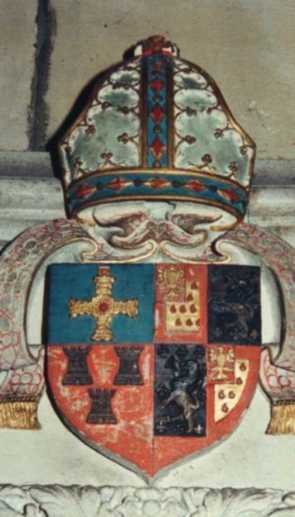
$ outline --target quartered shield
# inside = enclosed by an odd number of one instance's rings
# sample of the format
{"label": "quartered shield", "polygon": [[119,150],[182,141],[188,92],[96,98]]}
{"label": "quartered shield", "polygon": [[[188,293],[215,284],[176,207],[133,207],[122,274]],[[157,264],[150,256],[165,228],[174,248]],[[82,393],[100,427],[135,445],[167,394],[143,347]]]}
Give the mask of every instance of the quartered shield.
{"label": "quartered shield", "polygon": [[48,267],[47,277],[47,377],[51,393],[60,416],[69,428],[82,440],[95,449],[147,477],[153,477],[161,470],[207,448],[231,433],[238,424],[255,391],[259,367],[261,336],[260,270],[257,266],[172,264],[54,264]]}

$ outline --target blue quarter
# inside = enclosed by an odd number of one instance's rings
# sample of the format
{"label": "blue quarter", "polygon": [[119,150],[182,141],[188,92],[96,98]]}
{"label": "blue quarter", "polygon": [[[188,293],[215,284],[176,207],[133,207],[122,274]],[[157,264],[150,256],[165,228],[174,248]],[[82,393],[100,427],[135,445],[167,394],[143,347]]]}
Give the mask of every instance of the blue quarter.
{"label": "blue quarter", "polygon": [[[91,339],[96,323],[93,317],[86,315],[71,318],[68,309],[69,299],[74,298],[80,300],[90,300],[95,294],[95,285],[94,280],[99,266],[95,264],[55,264],[48,267],[46,296],[47,310],[47,326],[45,338],[48,344],[86,343],[95,344]],[[154,329],[154,317],[153,313],[154,303],[154,266],[149,264],[142,264],[138,265],[110,265],[111,273],[115,278],[113,286],[113,298],[119,300],[138,299],[139,305],[139,313],[134,319],[124,315],[114,315],[112,326],[113,338],[112,343],[149,343],[153,341]]]}

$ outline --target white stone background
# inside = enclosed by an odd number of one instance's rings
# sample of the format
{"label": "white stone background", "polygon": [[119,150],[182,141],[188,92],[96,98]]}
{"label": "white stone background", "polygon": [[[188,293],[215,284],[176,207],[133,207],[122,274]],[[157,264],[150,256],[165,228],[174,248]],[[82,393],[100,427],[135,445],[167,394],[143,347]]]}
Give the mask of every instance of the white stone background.
{"label": "white stone background", "polygon": [[[178,44],[183,57],[199,64],[215,78],[236,117],[257,143],[258,150],[255,182],[248,215],[248,221],[268,226],[295,245],[295,97],[294,93],[295,75],[295,0],[110,0],[1,0],[0,64],[0,240],[4,244],[30,225],[64,215],[61,185],[53,174],[46,145],[67,114],[84,85],[98,72],[121,59],[123,51],[140,39],[155,33],[162,33]],[[230,439],[202,456],[174,469],[156,482],[156,486],[264,487],[294,489],[295,437],[272,437],[263,435],[269,418],[269,406],[259,387],[254,400],[241,425]],[[43,483],[144,486],[140,478],[97,454],[64,429],[45,395],[40,406],[41,431],[0,431],[0,483]]]}

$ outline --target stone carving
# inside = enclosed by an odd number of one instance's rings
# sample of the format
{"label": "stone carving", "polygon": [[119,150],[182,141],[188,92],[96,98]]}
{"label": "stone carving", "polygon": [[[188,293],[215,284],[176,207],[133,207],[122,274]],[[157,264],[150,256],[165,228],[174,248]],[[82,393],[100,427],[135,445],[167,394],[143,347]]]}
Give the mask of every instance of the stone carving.
{"label": "stone carving", "polygon": [[[223,354],[212,348],[211,400],[215,400],[215,412],[210,422],[221,423],[235,408],[245,386],[250,385],[245,400],[253,394],[258,373],[259,355],[248,347],[261,344],[260,272],[250,281],[249,277],[237,280],[238,286],[224,304],[229,280],[220,291],[226,270],[241,269],[240,265],[218,265],[232,260],[223,252],[223,243],[230,242],[261,256],[280,281],[288,324],[280,356],[274,358],[264,351],[261,372],[262,384],[273,404],[269,433],[295,433],[295,316],[295,251],[267,232],[243,224],[222,239],[217,240],[241,221],[246,211],[256,146],[233,118],[214,82],[198,67],[178,58],[176,49],[160,38],[151,38],[138,47],[134,60],[111,69],[96,86],[88,103],[72,127],[67,129],[60,143],[68,214],[76,220],[59,220],[26,231],[6,250],[0,260],[0,369],[7,374],[0,388],[0,427],[38,428],[36,409],[43,387],[43,351],[40,343],[39,356],[33,356],[27,342],[25,323],[27,302],[33,280],[41,264],[54,252],[74,242],[87,244],[75,262],[99,263],[95,296],[68,300],[67,310],[72,318],[91,315],[97,326],[91,336],[92,341],[111,342],[114,338],[112,317],[126,315],[133,320],[139,313],[137,300],[130,295],[124,302],[113,293],[114,278],[107,273],[114,263],[137,262],[152,258],[159,270],[168,257],[184,267],[217,268],[216,281],[209,283],[209,307],[213,319],[208,319],[209,332],[202,330],[202,285],[192,281],[184,290],[184,299],[173,300],[179,285],[172,270],[166,280],[173,295],[164,308],[170,312],[166,327],[157,333],[156,361],[152,363],[152,352],[146,347],[141,353],[139,349],[117,348],[113,356],[98,343],[82,357],[80,348],[57,350],[58,341],[49,343],[48,382],[55,387],[55,375],[71,409],[82,414],[80,394],[84,386],[89,406],[85,422],[92,426],[110,424],[118,429],[120,412],[133,407],[131,394],[150,387],[147,382],[152,376],[150,365],[155,363],[159,394],[154,400],[158,419],[155,434],[173,436],[193,435],[202,439],[207,433],[205,386],[207,371],[206,355],[200,344],[189,343],[200,331],[208,336],[206,345],[224,345]],[[174,491],[122,489],[97,489],[89,487],[28,487],[20,490],[28,498],[21,508],[5,503],[6,515],[60,515],[67,506],[71,514],[134,516],[170,513],[195,517],[215,515],[287,515],[294,510],[294,495],[271,491],[190,489]],[[228,351],[228,343],[245,346],[245,358]],[[152,410],[144,407],[140,416],[145,424],[152,421]],[[110,430],[110,437],[123,448],[122,440]],[[87,371],[88,360],[95,374],[95,367],[100,372],[97,378]],[[142,451],[140,444],[135,454],[145,461]],[[193,441],[186,454],[197,451]],[[147,472],[154,474],[161,466],[153,466]],[[168,343],[173,357],[165,358]],[[173,331],[184,333],[173,341]],[[121,419],[125,423],[134,420],[130,415]],[[74,508],[74,500],[79,500],[79,511]],[[164,467],[178,458],[168,458]],[[160,323],[164,312],[159,309]],[[165,441],[165,453],[170,450]]]}
{"label": "stone carving", "polygon": [[295,507],[295,492],[286,492],[281,490],[259,489],[251,488],[243,489],[225,488],[221,489],[199,488],[174,488],[162,489],[152,488],[113,487],[73,486],[67,487],[58,485],[44,486],[22,486],[1,485],[0,490],[0,517],[65,517],[65,515],[73,517],[148,517],[165,517],[169,515],[175,517],[294,517]]}
{"label": "stone carving", "polygon": [[[236,224],[233,215],[225,214],[217,208],[211,209],[205,206],[201,207],[185,203],[178,204],[156,203],[152,206],[147,203],[140,203],[136,202],[127,203],[118,210],[106,206],[96,207],[88,210],[86,215],[81,215],[81,220],[90,225],[88,232],[96,239],[104,239],[104,248],[108,254],[126,260],[135,259],[139,260],[159,254],[181,261],[197,262],[201,260],[216,261],[223,259],[212,250],[212,244],[220,235],[220,231],[228,231]],[[93,255],[85,254],[83,259],[96,261],[97,257]]]}

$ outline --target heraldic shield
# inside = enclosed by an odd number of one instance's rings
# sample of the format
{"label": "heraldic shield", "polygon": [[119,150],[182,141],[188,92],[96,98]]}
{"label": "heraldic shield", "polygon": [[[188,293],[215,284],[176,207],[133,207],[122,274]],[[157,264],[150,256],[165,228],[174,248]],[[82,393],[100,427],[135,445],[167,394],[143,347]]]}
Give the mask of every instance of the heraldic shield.
{"label": "heraldic shield", "polygon": [[69,428],[90,446],[147,477],[153,477],[161,470],[184,458],[207,448],[233,431],[249,404],[256,387],[259,366],[261,334],[260,283],[260,268],[255,266],[188,264],[54,264],[49,266],[47,276],[47,376],[50,390],[58,412]]}

